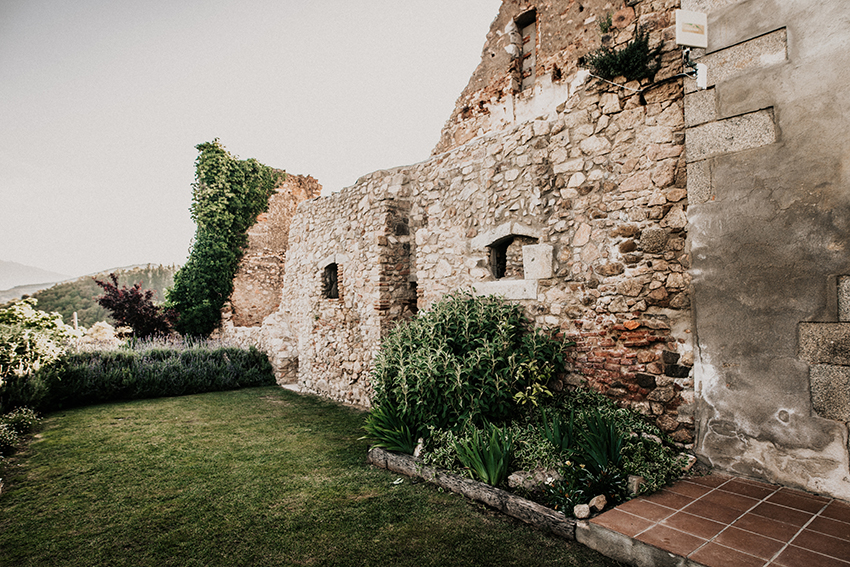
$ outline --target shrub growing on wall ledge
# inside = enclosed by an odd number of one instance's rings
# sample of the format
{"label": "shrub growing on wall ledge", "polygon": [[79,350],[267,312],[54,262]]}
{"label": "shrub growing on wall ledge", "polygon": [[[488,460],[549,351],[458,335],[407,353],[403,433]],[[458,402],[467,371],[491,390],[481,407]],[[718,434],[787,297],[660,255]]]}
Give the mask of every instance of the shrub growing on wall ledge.
{"label": "shrub growing on wall ledge", "polygon": [[269,199],[283,174],[252,159],[240,160],[229,154],[222,144],[217,140],[196,146],[200,153],[196,161],[196,181],[193,185],[193,201],[190,209],[196,228],[192,249],[185,265],[175,274],[173,287],[167,292],[167,305],[179,314],[175,329],[183,335],[207,336],[219,326],[222,307],[232,291],[232,282],[247,241],[247,231],[255,222],[258,214],[267,210]]}

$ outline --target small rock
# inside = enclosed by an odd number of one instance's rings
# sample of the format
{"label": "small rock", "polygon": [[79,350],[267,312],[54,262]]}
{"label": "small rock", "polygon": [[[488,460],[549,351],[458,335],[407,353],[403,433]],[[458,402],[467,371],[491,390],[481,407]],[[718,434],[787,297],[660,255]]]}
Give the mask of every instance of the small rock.
{"label": "small rock", "polygon": [[633,495],[637,495],[644,481],[643,477],[635,475],[629,475],[627,485],[629,492]]}
{"label": "small rock", "polygon": [[590,515],[590,506],[586,504],[582,504],[574,507],[573,512],[574,516],[578,519],[587,519]]}
{"label": "small rock", "polygon": [[590,508],[596,512],[600,512],[604,509],[607,504],[607,498],[603,495],[598,495],[592,499],[589,503]]}

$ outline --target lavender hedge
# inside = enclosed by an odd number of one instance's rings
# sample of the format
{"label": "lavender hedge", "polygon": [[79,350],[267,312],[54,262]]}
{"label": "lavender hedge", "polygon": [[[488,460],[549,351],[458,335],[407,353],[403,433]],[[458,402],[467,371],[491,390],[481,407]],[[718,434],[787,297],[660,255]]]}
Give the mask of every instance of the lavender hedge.
{"label": "lavender hedge", "polygon": [[275,384],[273,370],[266,354],[254,348],[191,346],[184,348],[151,348],[85,352],[66,354],[56,364],[24,377],[15,379],[5,384],[0,391],[0,412],[25,406],[44,412],[113,401],[184,395]]}

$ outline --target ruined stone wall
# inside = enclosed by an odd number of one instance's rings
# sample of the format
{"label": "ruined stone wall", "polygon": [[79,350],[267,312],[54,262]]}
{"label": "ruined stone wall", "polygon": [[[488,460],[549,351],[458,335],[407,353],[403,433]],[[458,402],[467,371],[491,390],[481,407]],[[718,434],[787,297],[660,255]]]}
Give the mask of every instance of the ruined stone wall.
{"label": "ruined stone wall", "polygon": [[850,78],[850,10],[845,0],[819,2],[760,0],[683,0],[683,8],[709,12],[708,51],[695,53],[708,68],[708,89],[700,91],[689,80],[685,97],[690,233],[697,342],[696,378],[699,397],[698,455],[715,467],[850,500],[850,456],[847,449],[850,418],[850,325],[840,312],[850,301],[841,283],[850,271],[850,138],[850,96],[846,87]]}
{"label": "ruined stone wall", "polygon": [[[304,203],[293,221],[281,309],[290,322],[299,357],[298,382],[305,390],[350,403],[368,406],[369,394],[368,369],[383,337],[394,321],[411,315],[411,293],[416,294],[410,283],[409,233],[404,200],[399,198],[397,176],[386,172],[377,172],[361,179],[357,185],[330,196]],[[337,266],[339,298],[328,298],[323,293],[321,275],[331,263]]]}
{"label": "ruined stone wall", "polygon": [[313,177],[287,174],[270,198],[268,211],[259,215],[257,221],[248,232],[248,245],[238,267],[233,284],[233,290],[228,302],[223,309],[221,333],[223,337],[238,344],[257,346],[269,353],[279,381],[283,383],[294,381],[297,367],[297,356],[287,322],[281,319],[276,313],[280,305],[291,222],[299,203],[321,195],[321,186]]}
{"label": "ruined stone wall", "polygon": [[248,230],[248,245],[241,260],[234,279],[232,292],[229,301],[230,320],[235,327],[258,327],[264,318],[276,310],[280,302],[280,291],[283,285],[283,274],[291,220],[300,202],[321,195],[321,185],[310,176],[286,175],[269,200],[268,212],[259,214],[256,223]]}
{"label": "ruined stone wall", "polygon": [[[505,0],[487,35],[480,63],[460,97],[442,132],[440,140],[433,151],[435,155],[459,146],[484,133],[503,129],[547,114],[567,97],[570,80],[579,69],[579,59],[589,52],[603,46],[619,48],[632,39],[637,27],[648,33],[653,46],[665,42],[664,67],[655,78],[660,81],[680,72],[676,64],[680,56],[673,46],[673,10],[679,7],[679,0],[616,1],[612,0],[566,0],[551,2],[528,2],[524,0]],[[518,71],[521,57],[521,39],[512,22],[532,12],[536,13],[535,77],[533,87],[523,89]],[[605,23],[610,15],[611,28],[603,34],[599,25]]]}
{"label": "ruined stone wall", "polygon": [[[282,303],[277,316],[289,321],[299,359],[298,381],[306,390],[358,405],[369,404],[368,372],[382,337],[394,324],[458,288],[496,294],[521,303],[536,324],[558,328],[565,338],[579,342],[573,352],[573,382],[585,381],[622,404],[647,414],[683,444],[693,439],[689,285],[689,255],[685,249],[687,197],[683,156],[683,114],[681,82],[639,93],[591,80],[581,71],[566,77],[568,93],[541,117],[479,136],[461,146],[419,164],[371,174],[337,194],[304,203],[292,224]],[[322,297],[322,272],[331,263],[338,265],[339,299]],[[508,271],[499,279],[492,270],[494,250],[504,244]]]}

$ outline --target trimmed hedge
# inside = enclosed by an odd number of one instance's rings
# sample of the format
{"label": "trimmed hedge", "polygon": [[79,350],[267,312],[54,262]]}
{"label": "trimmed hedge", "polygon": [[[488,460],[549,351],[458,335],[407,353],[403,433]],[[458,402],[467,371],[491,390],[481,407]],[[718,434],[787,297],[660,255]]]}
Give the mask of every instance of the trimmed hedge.
{"label": "trimmed hedge", "polygon": [[185,395],[275,384],[273,370],[266,354],[252,347],[248,350],[232,347],[212,348],[128,350],[84,352],[64,355],[56,364],[25,377],[11,379],[0,391],[0,411],[26,406],[44,412],[113,401]]}

